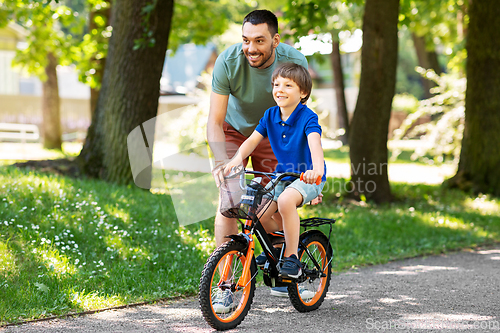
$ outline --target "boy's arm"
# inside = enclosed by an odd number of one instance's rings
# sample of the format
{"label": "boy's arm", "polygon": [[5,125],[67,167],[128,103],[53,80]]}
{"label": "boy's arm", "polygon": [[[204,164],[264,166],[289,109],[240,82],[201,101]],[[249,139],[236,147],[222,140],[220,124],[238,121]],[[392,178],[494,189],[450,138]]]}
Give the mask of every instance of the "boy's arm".
{"label": "boy's arm", "polygon": [[255,149],[258,145],[264,138],[258,131],[254,131],[243,143],[238,150],[232,160],[228,162],[224,168],[224,175],[228,175],[232,168],[241,165],[244,159],[246,159]]}
{"label": "boy's arm", "polygon": [[317,132],[312,132],[307,136],[309,148],[311,152],[312,161],[313,165],[313,170],[308,170],[304,175],[304,182],[311,184],[315,183],[318,177],[322,177],[324,174],[324,157],[323,150],[321,144],[321,135]]}

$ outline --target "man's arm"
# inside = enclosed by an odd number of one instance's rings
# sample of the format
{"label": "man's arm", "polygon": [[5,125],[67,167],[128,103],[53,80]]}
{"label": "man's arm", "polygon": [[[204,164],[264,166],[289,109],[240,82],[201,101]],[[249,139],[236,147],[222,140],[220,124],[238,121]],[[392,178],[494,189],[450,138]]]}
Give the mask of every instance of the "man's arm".
{"label": "man's arm", "polygon": [[207,125],[207,140],[214,155],[216,164],[228,159],[225,144],[225,137],[223,129],[223,125],[227,111],[229,95],[222,95],[212,92],[210,99],[210,107]]}
{"label": "man's arm", "polygon": [[223,129],[223,125],[227,111],[229,95],[223,95],[212,92],[210,99],[210,107],[207,125],[207,140],[214,156],[215,161],[214,176],[218,186],[219,182],[216,180],[221,177],[220,172],[220,168],[228,158],[226,150],[225,137]]}

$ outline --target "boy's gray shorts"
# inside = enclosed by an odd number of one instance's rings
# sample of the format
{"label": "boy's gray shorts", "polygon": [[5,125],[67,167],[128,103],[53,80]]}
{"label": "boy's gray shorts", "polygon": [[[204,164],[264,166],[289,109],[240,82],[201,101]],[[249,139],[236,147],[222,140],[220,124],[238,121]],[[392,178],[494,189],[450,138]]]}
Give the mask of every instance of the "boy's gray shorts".
{"label": "boy's gray shorts", "polygon": [[[303,201],[298,207],[300,207],[316,198],[321,192],[325,184],[325,180],[318,185],[314,184],[307,184],[299,179],[291,181],[292,180],[281,180],[277,185],[274,190],[274,194],[273,201],[277,202],[279,196],[286,188],[290,187],[295,189],[302,195]],[[275,181],[273,180],[265,187],[267,188]]]}

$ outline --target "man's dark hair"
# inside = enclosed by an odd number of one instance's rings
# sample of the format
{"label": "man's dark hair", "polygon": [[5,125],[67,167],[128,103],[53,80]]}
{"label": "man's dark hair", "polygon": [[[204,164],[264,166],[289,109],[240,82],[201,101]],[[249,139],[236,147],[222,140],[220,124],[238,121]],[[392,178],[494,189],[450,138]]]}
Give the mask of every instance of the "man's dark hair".
{"label": "man's dark hair", "polygon": [[278,33],[278,20],[274,13],[268,10],[255,10],[246,15],[243,21],[243,25],[248,22],[253,25],[257,25],[265,23],[268,25],[268,28],[272,37]]}

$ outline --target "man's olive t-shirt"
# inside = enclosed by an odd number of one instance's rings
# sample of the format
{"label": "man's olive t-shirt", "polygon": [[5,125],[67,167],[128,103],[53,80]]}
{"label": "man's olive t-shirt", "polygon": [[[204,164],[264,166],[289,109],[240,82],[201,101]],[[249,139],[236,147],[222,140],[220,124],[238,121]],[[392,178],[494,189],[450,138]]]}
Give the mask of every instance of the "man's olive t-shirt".
{"label": "man's olive t-shirt", "polygon": [[267,109],[276,105],[272,95],[272,88],[271,77],[274,70],[279,63],[290,62],[296,63],[308,68],[307,61],[304,55],[292,47],[286,44],[280,43],[275,50],[276,57],[274,63],[267,68],[263,69],[254,68],[250,66],[243,52],[241,42],[228,48],[219,55],[216,61],[213,72],[212,91],[221,95],[229,95],[227,111],[225,121],[242,134],[248,137],[252,133]]}

